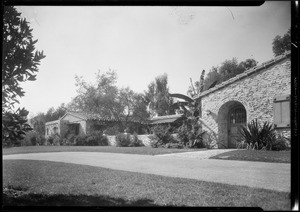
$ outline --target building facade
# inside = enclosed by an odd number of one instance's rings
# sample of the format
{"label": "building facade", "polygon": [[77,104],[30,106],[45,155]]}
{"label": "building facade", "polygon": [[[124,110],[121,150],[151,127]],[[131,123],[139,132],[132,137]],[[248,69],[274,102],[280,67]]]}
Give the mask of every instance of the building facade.
{"label": "building facade", "polygon": [[258,66],[244,72],[198,95],[194,99],[200,103],[202,108],[201,113],[201,118],[202,128],[211,136],[216,140],[218,148],[236,148],[236,143],[239,139],[239,128],[240,128],[253,120],[257,119],[259,123],[268,122],[274,125],[277,132],[281,132],[288,137],[290,136],[290,105],[291,83],[291,68],[290,51],[286,53]]}

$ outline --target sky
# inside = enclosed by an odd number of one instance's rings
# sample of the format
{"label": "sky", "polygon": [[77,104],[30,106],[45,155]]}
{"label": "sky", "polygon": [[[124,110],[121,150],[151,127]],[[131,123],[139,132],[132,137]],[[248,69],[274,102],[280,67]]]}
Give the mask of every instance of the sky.
{"label": "sky", "polygon": [[34,39],[39,39],[35,46],[38,51],[43,50],[46,58],[41,61],[36,81],[29,81],[22,84],[26,95],[20,99],[20,107],[24,107],[30,112],[29,118],[40,112],[46,113],[50,107],[56,108],[62,103],[68,104],[76,95],[75,76],[82,76],[87,82],[95,83],[95,75],[100,69],[100,73],[104,73],[110,69],[115,70],[118,76],[117,87],[129,87],[136,92],[144,92],[149,84],[158,76],[167,73],[170,93],[186,93],[190,84],[190,77],[194,81],[199,80],[202,70],[209,71],[212,66],[218,66],[227,59],[237,58],[239,62],[249,58],[256,59],[260,64],[273,58],[272,41],[276,35],[284,35],[291,26],[291,7],[290,2],[268,1],[257,7],[181,7],[137,6],[133,7],[125,6],[16,6],[17,10],[30,22]]}

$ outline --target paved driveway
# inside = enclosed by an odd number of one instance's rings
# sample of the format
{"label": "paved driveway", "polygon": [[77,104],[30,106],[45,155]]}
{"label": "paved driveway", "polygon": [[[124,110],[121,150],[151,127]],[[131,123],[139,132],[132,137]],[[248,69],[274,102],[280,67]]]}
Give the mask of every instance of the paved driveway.
{"label": "paved driveway", "polygon": [[31,160],[42,160],[60,162],[80,164],[113,169],[159,175],[174,177],[186,178],[236,185],[241,185],[260,188],[270,189],[280,191],[290,192],[290,164],[278,163],[254,162],[228,160],[206,159],[207,157],[201,157],[201,150],[197,153],[183,153],[164,155],[158,155],[154,156],[148,155],[124,154],[114,153],[84,152],[63,152],[37,153],[6,155],[2,156],[4,160],[22,159]]}

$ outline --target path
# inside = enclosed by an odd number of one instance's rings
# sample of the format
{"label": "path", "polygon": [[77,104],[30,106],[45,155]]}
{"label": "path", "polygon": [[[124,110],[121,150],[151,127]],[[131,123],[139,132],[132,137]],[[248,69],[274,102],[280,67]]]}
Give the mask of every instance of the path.
{"label": "path", "polygon": [[[204,159],[196,153],[183,153],[164,155],[155,155],[157,156],[147,155],[126,154],[114,153],[83,152],[53,152],[49,153],[31,153],[25,154],[3,155],[4,160],[22,159],[31,160],[42,160],[60,162],[80,164],[113,169],[120,170],[167,176],[193,179],[205,181],[222,183],[236,185],[241,185],[260,188],[270,189],[280,191],[290,192],[290,164],[242,161],[210,159]],[[197,153],[201,155],[201,150]]]}

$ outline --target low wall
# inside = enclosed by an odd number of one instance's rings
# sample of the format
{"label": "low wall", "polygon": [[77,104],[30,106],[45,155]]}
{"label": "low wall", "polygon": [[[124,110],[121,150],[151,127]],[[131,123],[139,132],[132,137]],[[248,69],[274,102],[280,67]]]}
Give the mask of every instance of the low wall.
{"label": "low wall", "polygon": [[[152,136],[150,135],[138,135],[138,139],[142,141],[142,143],[146,146],[150,146],[150,140],[149,136]],[[112,146],[116,146],[116,136],[107,136],[109,143]],[[132,137],[134,136],[132,135],[131,135]]]}

